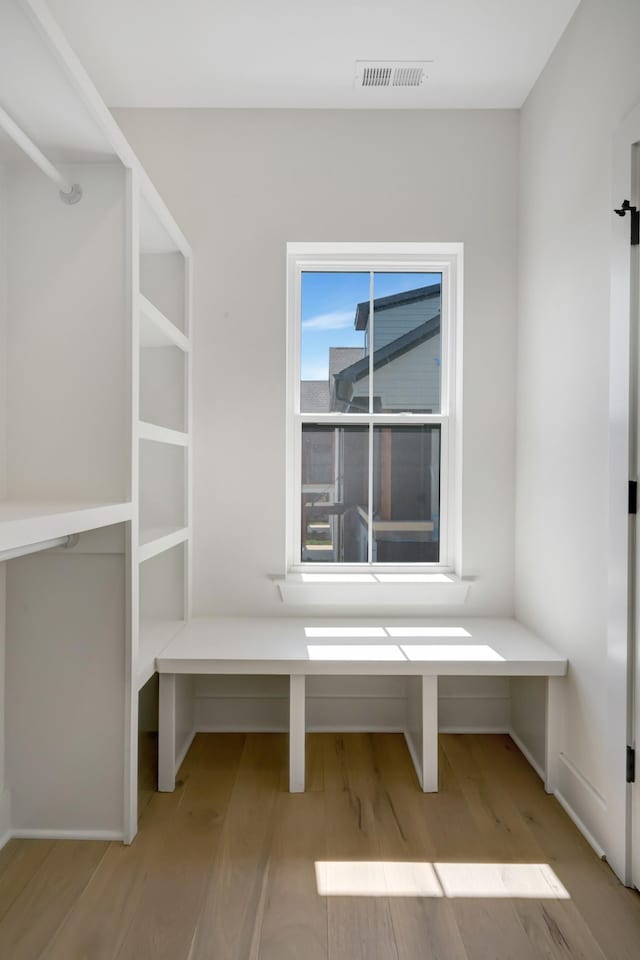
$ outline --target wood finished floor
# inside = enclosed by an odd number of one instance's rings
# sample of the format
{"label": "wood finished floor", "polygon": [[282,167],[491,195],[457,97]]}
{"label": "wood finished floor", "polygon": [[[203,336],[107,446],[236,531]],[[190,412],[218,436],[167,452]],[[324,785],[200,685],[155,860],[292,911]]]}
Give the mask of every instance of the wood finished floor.
{"label": "wood finished floor", "polygon": [[[421,795],[402,737],[383,734],[317,734],[308,736],[308,791],[302,795],[287,794],[287,743],[285,735],[198,735],[183,765],[175,794],[147,793],[139,834],[131,848],[116,843],[12,840],[0,854],[0,957],[4,960],[284,960],[520,960],[579,958],[586,960],[637,960],[640,956],[640,895],[621,886],[605,863],[599,861],[554,799],[545,795],[538,779],[508,736],[440,736],[441,792]],[[317,892],[314,865],[316,860],[549,863],[570,894],[571,900],[536,899],[379,897],[320,897]]]}

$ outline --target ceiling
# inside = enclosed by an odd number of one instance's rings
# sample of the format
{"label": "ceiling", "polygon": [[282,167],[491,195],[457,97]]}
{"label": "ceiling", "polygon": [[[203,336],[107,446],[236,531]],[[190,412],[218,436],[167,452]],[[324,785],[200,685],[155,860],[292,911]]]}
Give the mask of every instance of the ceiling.
{"label": "ceiling", "polygon": [[[51,9],[109,107],[412,108],[519,108],[541,71],[580,0],[315,0],[48,0]],[[354,89],[355,60],[430,60],[427,80],[419,89]]]}

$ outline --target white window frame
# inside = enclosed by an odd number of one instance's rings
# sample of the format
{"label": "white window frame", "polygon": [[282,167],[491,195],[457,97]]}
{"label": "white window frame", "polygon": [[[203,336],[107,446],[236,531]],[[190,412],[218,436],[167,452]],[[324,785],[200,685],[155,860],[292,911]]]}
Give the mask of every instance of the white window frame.
{"label": "white window frame", "polygon": [[[461,562],[460,530],[461,466],[462,309],[463,243],[322,243],[288,242],[287,247],[287,379],[286,402],[286,569],[289,574],[312,573],[374,573],[460,572]],[[442,274],[441,334],[442,342],[441,377],[441,411],[437,414],[328,413],[324,414],[303,413],[300,409],[301,334],[301,276],[304,271],[333,272],[437,272]],[[436,563],[387,564],[364,562],[355,564],[302,562],[300,512],[301,486],[301,446],[302,428],[305,423],[335,425],[390,425],[441,425],[440,497],[440,560]]]}

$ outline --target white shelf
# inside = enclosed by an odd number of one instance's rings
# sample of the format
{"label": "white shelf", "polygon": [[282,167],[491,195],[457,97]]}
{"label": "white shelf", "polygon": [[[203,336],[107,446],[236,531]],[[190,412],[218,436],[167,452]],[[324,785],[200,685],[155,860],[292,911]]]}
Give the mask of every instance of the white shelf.
{"label": "white shelf", "polygon": [[366,675],[375,676],[419,675],[464,676],[565,676],[568,661],[513,618],[397,618],[384,616],[372,619],[229,617],[191,620],[157,656],[159,673],[251,675],[295,674],[326,676]]}
{"label": "white shelf", "polygon": [[140,624],[139,639],[139,650],[136,667],[137,685],[139,690],[149,680],[156,670],[155,659],[176,636],[184,626],[184,621],[178,620],[142,620]]}
{"label": "white shelf", "polygon": [[140,346],[146,348],[168,347],[174,346],[186,353],[190,351],[190,343],[188,338],[149,300],[141,293],[139,297],[140,321]]}
{"label": "white shelf", "polygon": [[143,421],[138,421],[138,435],[140,439],[153,441],[168,444],[185,447],[189,445],[189,434]]}
{"label": "white shelf", "polygon": [[290,574],[284,578],[274,578],[282,602],[288,605],[305,606],[309,605],[394,606],[401,608],[412,606],[455,606],[464,604],[472,581],[461,579],[453,574],[399,574],[363,571],[359,574],[324,573],[315,571],[304,574]]}
{"label": "white shelf", "polygon": [[152,528],[140,532],[140,541],[138,557],[141,563],[184,542],[189,538],[190,532],[186,526],[179,528]]}
{"label": "white shelf", "polygon": [[28,545],[55,538],[95,529],[131,520],[133,508],[131,503],[36,502],[10,500],[0,501],[0,551]]}

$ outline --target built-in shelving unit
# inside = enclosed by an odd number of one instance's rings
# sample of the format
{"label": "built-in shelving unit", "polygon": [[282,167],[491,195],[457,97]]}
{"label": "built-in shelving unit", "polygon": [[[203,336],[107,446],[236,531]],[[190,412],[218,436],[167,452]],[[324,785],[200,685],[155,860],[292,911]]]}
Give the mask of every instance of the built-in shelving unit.
{"label": "built-in shelving unit", "polygon": [[[12,557],[0,561],[0,667],[5,663],[4,699],[0,690],[0,846],[7,834],[133,838],[137,828],[138,690],[155,672],[155,659],[189,615],[191,506],[191,253],[187,242],[42,0],[6,0],[0,7],[2,107],[68,183],[80,185],[80,202],[64,203],[59,188],[9,137],[0,131],[0,417],[0,551]],[[80,540],[40,550],[77,533]],[[24,63],[30,64],[29,84],[24,84]]]}
{"label": "built-in shelving unit", "polygon": [[147,682],[154,659],[184,622],[188,614],[190,543],[190,462],[191,458],[190,375],[191,371],[190,312],[190,259],[182,239],[142,194],[140,203],[138,255],[140,288],[136,295],[139,351],[139,419],[137,425],[137,471],[139,486],[139,530],[137,557],[140,568],[140,595],[139,654],[136,674],[140,686]]}

